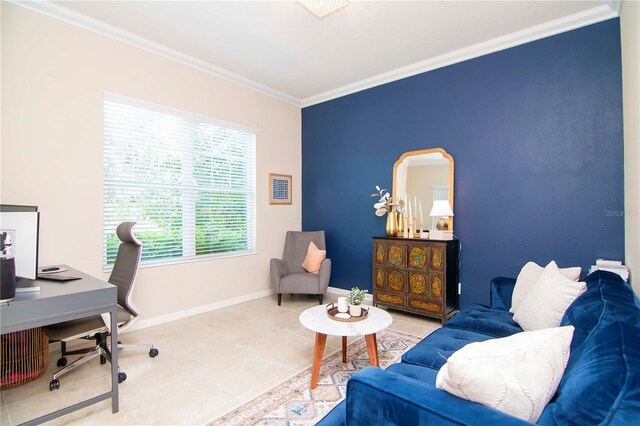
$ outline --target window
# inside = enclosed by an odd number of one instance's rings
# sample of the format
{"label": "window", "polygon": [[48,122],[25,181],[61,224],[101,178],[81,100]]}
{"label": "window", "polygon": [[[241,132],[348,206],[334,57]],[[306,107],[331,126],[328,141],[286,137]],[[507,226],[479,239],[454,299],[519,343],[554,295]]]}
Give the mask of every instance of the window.
{"label": "window", "polygon": [[117,225],[124,221],[136,221],[135,234],[143,244],[141,265],[156,265],[255,253],[255,132],[250,129],[217,121],[201,116],[111,94],[105,94],[104,107],[104,187],[103,266],[106,271],[113,265],[120,242],[114,233]]}

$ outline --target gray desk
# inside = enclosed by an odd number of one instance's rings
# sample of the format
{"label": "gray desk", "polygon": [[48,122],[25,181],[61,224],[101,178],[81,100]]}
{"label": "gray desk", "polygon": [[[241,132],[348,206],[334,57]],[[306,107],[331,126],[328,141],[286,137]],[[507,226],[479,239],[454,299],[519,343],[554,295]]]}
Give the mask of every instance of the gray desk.
{"label": "gray desk", "polygon": [[39,424],[106,399],[111,398],[112,402],[112,412],[117,413],[119,409],[118,400],[118,394],[117,305],[117,288],[113,285],[70,268],[61,274],[83,277],[82,279],[68,282],[58,282],[42,280],[19,280],[17,286],[32,285],[41,287],[39,292],[17,293],[14,301],[0,304],[0,332],[3,334],[106,313],[110,313],[111,323],[111,348],[117,348],[112,351],[112,382],[111,391],[37,418],[25,423],[27,425]]}

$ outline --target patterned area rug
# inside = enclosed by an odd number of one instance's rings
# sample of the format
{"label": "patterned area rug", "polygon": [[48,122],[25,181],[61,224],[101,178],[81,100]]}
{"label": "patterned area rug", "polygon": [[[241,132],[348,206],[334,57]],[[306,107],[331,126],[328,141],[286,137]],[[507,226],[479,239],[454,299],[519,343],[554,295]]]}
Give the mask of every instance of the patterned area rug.
{"label": "patterned area rug", "polygon": [[[313,425],[321,419],[345,397],[347,381],[351,375],[365,367],[370,366],[365,340],[361,338],[347,346],[347,363],[342,363],[341,351],[336,352],[323,360],[318,385],[314,390],[310,390],[311,367],[303,371],[256,398],[212,422],[208,426],[227,425]],[[402,354],[419,342],[422,338],[392,330],[385,330],[377,335],[379,354],[379,361],[382,368],[400,361]]]}

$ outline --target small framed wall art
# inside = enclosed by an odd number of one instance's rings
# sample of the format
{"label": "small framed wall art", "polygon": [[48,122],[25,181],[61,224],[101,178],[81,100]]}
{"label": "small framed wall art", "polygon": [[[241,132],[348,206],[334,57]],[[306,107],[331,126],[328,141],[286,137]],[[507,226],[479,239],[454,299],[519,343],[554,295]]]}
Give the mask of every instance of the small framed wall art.
{"label": "small framed wall art", "polygon": [[292,176],[290,175],[275,174],[271,173],[269,176],[269,203],[272,204],[282,204],[280,205],[292,204]]}

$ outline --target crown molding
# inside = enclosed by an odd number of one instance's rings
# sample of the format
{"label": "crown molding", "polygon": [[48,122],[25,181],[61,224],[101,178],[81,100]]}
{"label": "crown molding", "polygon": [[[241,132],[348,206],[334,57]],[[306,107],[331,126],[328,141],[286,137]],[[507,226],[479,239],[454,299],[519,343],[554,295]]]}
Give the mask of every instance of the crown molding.
{"label": "crown molding", "polygon": [[139,36],[74,11],[47,0],[30,1],[22,0],[3,0],[24,8],[99,34],[171,60],[215,76],[296,106],[300,106],[300,101],[294,97],[212,64]]}
{"label": "crown molding", "polygon": [[392,82],[426,72],[530,42],[617,17],[620,9],[621,0],[614,0],[594,8],[499,37],[400,68],[310,97],[301,100],[300,102],[303,108]]}
{"label": "crown molding", "polygon": [[622,4],[622,0],[608,0],[607,5],[618,17],[620,14]]}
{"label": "crown molding", "polygon": [[303,108],[426,72],[537,40],[620,16],[621,0],[609,0],[603,5],[575,14],[512,33],[384,73],[307,98],[299,99],[230,71],[110,25],[81,14],[47,0],[30,1],[22,0],[2,0],[21,7],[88,30],[177,62],[283,101]]}

